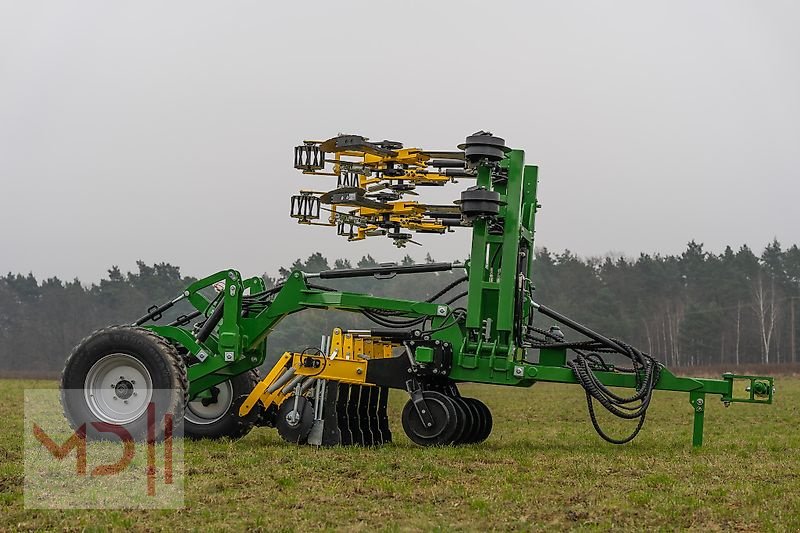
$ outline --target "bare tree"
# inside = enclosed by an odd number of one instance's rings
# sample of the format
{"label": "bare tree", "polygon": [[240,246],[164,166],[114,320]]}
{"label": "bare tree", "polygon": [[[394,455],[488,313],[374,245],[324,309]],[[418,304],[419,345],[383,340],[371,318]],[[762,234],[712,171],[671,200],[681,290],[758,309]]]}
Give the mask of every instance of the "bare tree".
{"label": "bare tree", "polygon": [[753,308],[756,314],[759,326],[762,351],[762,361],[765,365],[769,363],[769,350],[775,325],[777,314],[774,277],[770,275],[770,280],[769,287],[765,287],[762,273],[759,271],[753,291],[754,297],[754,303]]}

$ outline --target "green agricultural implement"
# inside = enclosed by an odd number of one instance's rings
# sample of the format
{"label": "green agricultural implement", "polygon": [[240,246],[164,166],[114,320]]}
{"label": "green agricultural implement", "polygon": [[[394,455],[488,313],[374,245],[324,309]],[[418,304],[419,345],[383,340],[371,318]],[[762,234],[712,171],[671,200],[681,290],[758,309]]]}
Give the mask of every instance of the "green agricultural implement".
{"label": "green agricultural implement", "polygon": [[[84,339],[68,357],[62,379],[64,410],[74,428],[88,422],[91,437],[103,438],[97,427],[122,426],[134,439],[146,438],[148,409],[155,403],[157,419],[168,412],[190,438],[242,437],[255,425],[275,427],[286,442],[316,445],[378,445],[393,440],[387,414],[388,389],[401,389],[410,396],[402,412],[402,427],[411,441],[422,446],[478,443],[490,436],[493,415],[481,400],[461,396],[458,384],[471,383],[529,387],[538,382],[578,384],[585,390],[590,419],[601,438],[621,445],[639,433],[655,390],[686,392],[693,414],[693,445],[701,446],[707,396],[717,396],[724,402],[772,403],[774,387],[771,377],[726,374],[720,379],[677,377],[651,356],[622,341],[600,334],[536,301],[532,278],[535,218],[537,211],[537,167],[525,164],[524,151],[507,148],[504,139],[479,131],[452,151],[427,151],[392,141],[372,142],[361,136],[343,135],[324,141],[306,141],[295,148],[294,167],[304,173],[336,180],[336,188],[326,192],[306,190],[291,198],[291,216],[304,225],[332,226],[348,241],[384,236],[403,248],[418,233],[473,232],[470,259],[463,263],[387,264],[370,268],[329,270],[313,274],[295,271],[269,289],[260,277],[243,278],[237,270],[225,270],[193,283],[171,301],[153,307],[133,324],[105,328]],[[307,309],[340,310],[361,314],[370,325],[359,330],[337,328],[318,345],[283,354],[261,380],[257,372],[267,359],[267,339],[284,317]],[[424,302],[339,291],[324,286],[325,280],[373,276],[378,278],[446,271],[464,272]],[[427,187],[439,187],[467,179],[471,184],[454,203],[439,205],[405,200]],[[597,403],[615,415],[633,421],[635,428],[626,438],[614,439],[602,431],[594,412]],[[165,324],[164,313],[178,304],[193,309]],[[168,428],[160,423],[149,436],[161,437]],[[455,305],[466,296],[466,308]],[[451,293],[466,284],[466,291]]]}

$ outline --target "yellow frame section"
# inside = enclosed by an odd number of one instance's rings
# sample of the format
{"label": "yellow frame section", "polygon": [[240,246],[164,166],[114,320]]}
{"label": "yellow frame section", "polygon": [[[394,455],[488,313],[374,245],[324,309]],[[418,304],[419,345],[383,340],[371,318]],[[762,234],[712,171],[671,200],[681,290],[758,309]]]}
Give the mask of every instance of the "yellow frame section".
{"label": "yellow frame section", "polygon": [[[331,353],[327,355],[313,355],[294,352],[285,352],[279,359],[264,379],[258,383],[241,405],[239,411],[240,416],[246,416],[260,400],[265,409],[274,404],[279,405],[293,393],[283,394],[281,387],[270,394],[268,388],[283,374],[283,369],[290,365],[295,369],[295,376],[305,376],[344,383],[373,386],[365,382],[368,363],[371,359],[392,357],[394,347],[399,345],[375,337],[354,335],[350,333],[345,333],[339,328],[334,328],[331,338]],[[320,360],[320,368],[306,367],[302,361],[308,358]]]}
{"label": "yellow frame section", "polygon": [[285,352],[264,379],[256,385],[242,404],[239,410],[239,415],[244,416],[248,414],[260,399],[265,408],[267,407],[277,399],[281,394],[280,388],[273,393],[268,393],[267,390],[272,383],[282,374],[282,370],[290,360],[293,354],[289,352]]}

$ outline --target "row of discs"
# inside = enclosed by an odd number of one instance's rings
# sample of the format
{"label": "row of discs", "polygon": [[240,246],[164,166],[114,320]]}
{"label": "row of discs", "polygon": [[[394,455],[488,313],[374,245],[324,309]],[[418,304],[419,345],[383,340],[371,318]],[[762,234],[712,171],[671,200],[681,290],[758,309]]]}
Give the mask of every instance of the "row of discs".
{"label": "row of discs", "polygon": [[436,391],[424,391],[423,396],[430,413],[433,423],[429,426],[424,423],[413,403],[409,400],[404,407],[402,415],[402,422],[405,433],[413,443],[423,446],[435,446],[468,444],[482,442],[488,437],[492,429],[492,416],[488,407],[482,402],[474,398],[469,398],[449,396]]}

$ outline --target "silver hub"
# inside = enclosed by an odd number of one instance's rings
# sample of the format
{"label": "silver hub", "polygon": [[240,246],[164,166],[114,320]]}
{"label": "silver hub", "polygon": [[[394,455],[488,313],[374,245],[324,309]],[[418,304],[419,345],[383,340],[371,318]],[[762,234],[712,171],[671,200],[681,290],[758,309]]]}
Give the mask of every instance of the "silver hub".
{"label": "silver hub", "polygon": [[298,425],[301,419],[300,414],[296,410],[292,410],[287,414],[285,418],[287,422],[290,426],[294,427]]}
{"label": "silver hub", "polygon": [[153,395],[152,379],[148,370],[139,360],[127,354],[115,353],[103,357],[90,368],[84,383],[84,395],[86,403],[92,415],[104,422],[119,425],[130,423],[144,415]]}
{"label": "silver hub", "polygon": [[233,401],[233,389],[230,381],[226,381],[215,386],[218,390],[215,400],[204,399],[200,398],[187,403],[185,414],[184,416],[187,421],[194,424],[204,425],[211,424],[218,421],[228,413]]}

